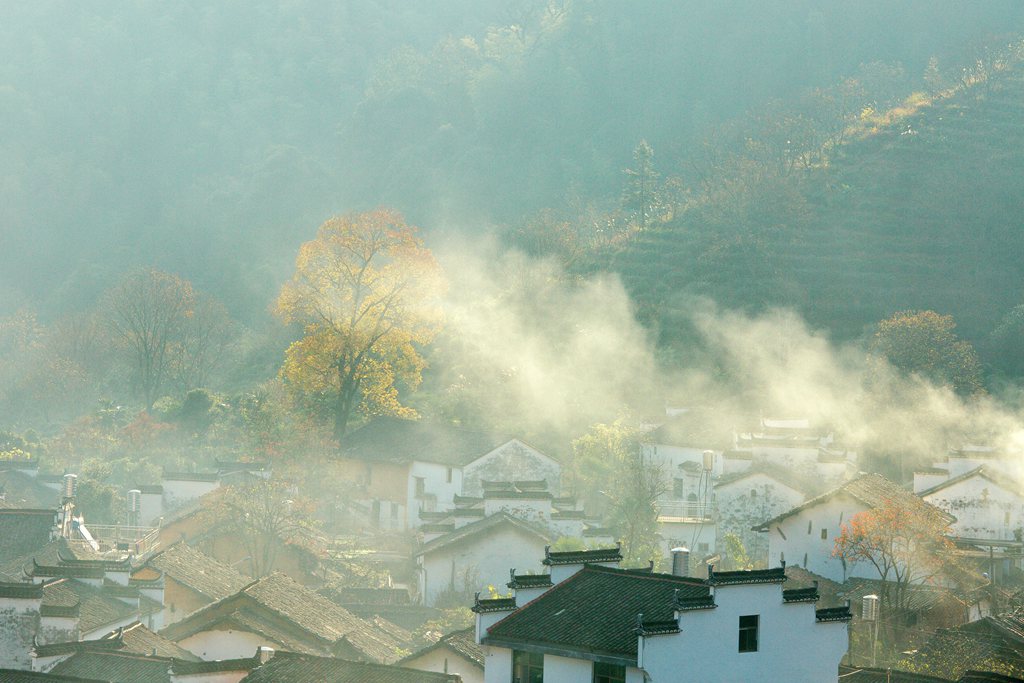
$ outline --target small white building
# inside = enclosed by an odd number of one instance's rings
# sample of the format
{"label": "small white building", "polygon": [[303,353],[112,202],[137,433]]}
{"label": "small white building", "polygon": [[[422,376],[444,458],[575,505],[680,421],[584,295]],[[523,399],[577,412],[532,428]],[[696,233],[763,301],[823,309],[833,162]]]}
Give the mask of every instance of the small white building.
{"label": "small white building", "polygon": [[833,555],[836,539],[841,533],[842,525],[859,513],[885,505],[889,501],[897,500],[911,509],[921,508],[941,514],[945,514],[905,489],[878,474],[864,474],[852,480],[755,526],[754,530],[768,535],[768,566],[787,562],[839,583],[852,576],[871,579],[878,578],[878,573],[869,563],[863,562],[847,567],[842,559]]}
{"label": "small white building", "polygon": [[843,446],[837,441],[833,432],[816,426],[806,419],[779,419],[762,417],[757,428],[747,432],[736,433],[734,444],[726,469],[734,471],[744,469],[744,459],[738,455],[747,452],[750,464],[762,463],[802,473],[812,473],[820,480],[829,484],[836,484],[845,480],[856,470],[857,453]]}
{"label": "small white building", "polygon": [[437,642],[410,655],[399,661],[397,665],[422,671],[459,674],[463,683],[484,683],[484,655],[482,646],[475,641],[475,628],[469,628],[445,635]]}
{"label": "small white building", "polygon": [[986,466],[979,467],[941,482],[918,493],[921,498],[956,518],[952,528],[958,537],[1009,541],[1020,540],[1024,530],[1024,484]]}
{"label": "small white building", "polygon": [[[541,558],[546,547],[556,540],[550,528],[542,524],[524,520],[503,510],[456,528],[448,524],[443,533],[428,533],[423,537],[427,539],[415,554],[418,573],[420,601],[430,606],[443,602],[446,596],[459,597],[487,590],[487,586],[501,586],[507,579],[509,566],[525,558]],[[520,567],[525,571],[531,570],[540,571],[542,567],[539,559],[531,565]],[[428,532],[435,532],[435,525],[421,527]]]}
{"label": "small white building", "polygon": [[759,465],[745,471],[723,476],[715,484],[715,489],[718,553],[724,553],[726,549],[722,540],[726,534],[734,534],[740,539],[750,559],[755,565],[768,566],[768,538],[751,528],[764,520],[772,518],[799,505],[807,498],[806,488],[800,477],[763,465]]}
{"label": "small white building", "polygon": [[548,554],[544,562],[552,568],[549,586],[526,585],[511,598],[476,600],[477,638],[485,652],[485,683],[550,680],[562,683],[668,683],[685,680],[700,683],[732,683],[736,681],[836,681],[839,661],[847,648],[849,607],[816,609],[817,589],[782,590],[785,569],[717,573],[711,570],[706,580],[616,567],[621,555],[614,549]]}

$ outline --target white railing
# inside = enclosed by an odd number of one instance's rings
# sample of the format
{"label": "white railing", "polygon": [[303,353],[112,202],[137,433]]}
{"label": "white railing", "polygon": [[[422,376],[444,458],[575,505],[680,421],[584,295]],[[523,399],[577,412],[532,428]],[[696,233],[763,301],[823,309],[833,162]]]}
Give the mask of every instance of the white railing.
{"label": "white railing", "polygon": [[665,500],[656,502],[658,510],[659,517],[666,517],[681,518],[703,520],[709,520],[713,519],[715,511],[713,504],[702,504],[698,502],[678,500]]}
{"label": "white railing", "polygon": [[95,525],[89,524],[89,531],[96,540],[116,546],[119,543],[127,543],[134,554],[141,555],[151,550],[156,543],[160,529],[156,527],[150,527],[119,525]]}

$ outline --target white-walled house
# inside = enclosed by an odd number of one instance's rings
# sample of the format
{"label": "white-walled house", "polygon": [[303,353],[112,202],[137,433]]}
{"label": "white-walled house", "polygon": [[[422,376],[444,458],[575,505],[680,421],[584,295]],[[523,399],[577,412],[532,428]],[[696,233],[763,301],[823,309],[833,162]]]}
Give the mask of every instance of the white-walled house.
{"label": "white-walled house", "polygon": [[768,535],[768,566],[787,562],[839,583],[853,576],[872,579],[878,578],[878,573],[870,564],[863,562],[846,567],[841,558],[833,556],[835,540],[840,534],[842,525],[858,513],[883,506],[888,501],[897,501],[911,509],[920,509],[930,514],[942,514],[951,521],[955,520],[900,486],[877,474],[864,474],[854,479],[755,526],[754,530]]}
{"label": "white-walled house", "polygon": [[615,549],[563,553],[549,553],[545,559],[552,572],[549,586],[516,588],[514,598],[476,600],[477,637],[485,652],[485,683],[549,680],[561,683],[669,683],[677,681],[700,683],[734,683],[738,681],[836,681],[839,661],[847,648],[847,625],[851,617],[848,607],[816,609],[817,589],[782,590],[784,569],[718,573],[711,571],[705,580],[616,567],[621,557]]}
{"label": "white-walled house", "polygon": [[845,480],[856,470],[857,453],[841,445],[830,430],[815,427],[808,419],[789,419],[761,418],[758,428],[750,431],[737,433],[731,455],[736,463],[730,468],[734,471],[744,467],[742,458],[737,457],[739,453],[749,453],[751,464],[763,463],[805,474],[813,473],[823,484],[836,484]]}
{"label": "white-walled house", "polygon": [[[526,558],[539,558],[543,556],[544,549],[555,540],[555,535],[548,527],[536,522],[528,522],[503,510],[460,527],[447,529],[447,533],[424,536],[429,539],[416,551],[420,601],[432,607],[447,595],[466,595],[485,590],[488,585],[499,586],[506,581],[510,564],[520,563]],[[519,567],[524,571],[543,569],[538,559],[530,565]],[[422,527],[429,531],[434,527]]]}
{"label": "white-walled house", "polygon": [[725,548],[722,539],[727,533],[735,534],[743,544],[749,558],[757,564],[768,566],[768,540],[764,534],[755,531],[751,528],[766,519],[772,518],[799,505],[808,497],[800,478],[775,468],[759,465],[748,470],[721,477],[715,484],[716,514],[719,553],[725,553]]}
{"label": "white-walled house", "polygon": [[412,654],[399,661],[396,665],[423,671],[458,674],[464,683],[484,683],[484,655],[482,646],[475,641],[475,628],[468,628],[445,635],[435,643]]}
{"label": "white-walled house", "polygon": [[1024,531],[1024,484],[986,466],[979,466],[973,470],[948,479],[918,493],[921,498],[957,519],[951,526],[956,535],[963,538],[986,539],[1009,541],[1020,540]]}
{"label": "white-walled house", "polygon": [[470,492],[478,496],[482,480],[546,480],[552,491],[557,492],[560,473],[558,462],[517,439],[499,438],[486,433],[438,423],[381,417],[345,436],[341,458],[336,462],[340,475],[357,486],[357,501],[364,506],[372,526],[393,530],[413,529],[421,524],[421,513],[452,510],[455,497]]}

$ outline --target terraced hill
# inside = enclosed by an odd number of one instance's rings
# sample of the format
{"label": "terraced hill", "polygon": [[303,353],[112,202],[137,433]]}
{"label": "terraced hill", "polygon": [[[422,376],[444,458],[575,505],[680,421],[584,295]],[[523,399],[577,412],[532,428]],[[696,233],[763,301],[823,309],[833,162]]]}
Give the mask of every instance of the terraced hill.
{"label": "terraced hill", "polygon": [[704,293],[729,306],[759,307],[778,303],[798,308],[813,324],[826,327],[838,338],[858,336],[867,326],[901,309],[927,308],[954,315],[964,336],[977,339],[988,333],[1011,307],[1024,302],[1024,70],[1018,67],[928,106],[871,135],[848,142],[834,150],[829,165],[741,189],[721,206],[699,206],[686,212],[677,222],[647,232],[611,260],[638,299],[657,318],[670,320],[677,291]]}

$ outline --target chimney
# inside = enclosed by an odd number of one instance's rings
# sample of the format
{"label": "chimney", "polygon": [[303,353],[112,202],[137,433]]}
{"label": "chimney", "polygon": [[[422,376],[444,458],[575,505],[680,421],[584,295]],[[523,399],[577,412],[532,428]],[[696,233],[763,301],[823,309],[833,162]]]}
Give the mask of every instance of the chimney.
{"label": "chimney", "polygon": [[685,577],[689,576],[689,558],[690,552],[688,548],[684,547],[676,547],[671,550],[672,560],[672,574],[678,576]]}

